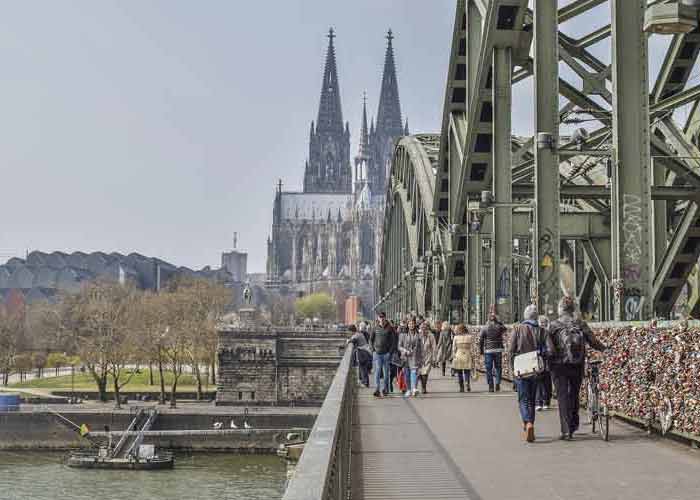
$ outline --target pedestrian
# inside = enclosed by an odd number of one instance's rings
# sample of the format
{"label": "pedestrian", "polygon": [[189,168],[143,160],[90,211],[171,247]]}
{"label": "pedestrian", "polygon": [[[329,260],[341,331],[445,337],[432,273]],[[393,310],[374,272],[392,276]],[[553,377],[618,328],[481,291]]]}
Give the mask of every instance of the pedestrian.
{"label": "pedestrian", "polygon": [[586,344],[598,351],[605,351],[607,347],[596,339],[586,322],[575,318],[576,306],[573,298],[566,296],[561,299],[558,308],[559,318],[551,322],[546,339],[546,353],[551,365],[552,376],[557,393],[557,398],[559,410],[561,433],[560,440],[571,440],[579,427],[579,394],[584,372],[584,366],[586,355]]}
{"label": "pedestrian", "polygon": [[[528,305],[523,313],[524,321],[515,327],[511,336],[508,350],[513,368],[516,356],[533,352],[543,353],[544,347],[541,342],[542,338],[537,318],[538,314],[536,306]],[[535,420],[535,403],[538,379],[538,374],[531,373],[524,376],[514,378],[517,387],[519,408],[523,426],[523,439],[528,442],[535,442],[534,424]]]}
{"label": "pedestrian", "polygon": [[[377,319],[377,323],[370,336],[370,347],[373,353],[373,361],[375,373],[375,389],[374,396],[378,397],[387,396],[389,388],[389,380],[390,372],[389,365],[391,353],[393,332],[388,322],[384,312],[379,312]],[[382,391],[381,387],[381,379],[384,378],[384,386]]]}
{"label": "pedestrian", "polygon": [[369,330],[369,326],[367,322],[363,321],[360,324],[359,330],[364,336],[367,342],[368,344],[369,342],[369,336],[370,338]]}
{"label": "pedestrian", "polygon": [[402,362],[400,354],[398,350],[398,344],[399,328],[392,322],[390,323],[391,329],[391,342],[389,368],[389,392],[394,393],[394,381],[398,379],[399,370],[402,368]]}
{"label": "pedestrian", "polygon": [[416,396],[418,392],[417,386],[418,370],[421,366],[423,361],[422,342],[417,327],[415,318],[411,318],[408,322],[408,329],[400,335],[399,342],[399,350],[405,361],[405,368],[408,372],[407,380],[409,387],[405,394],[406,397],[412,396]]}
{"label": "pedestrian", "polygon": [[440,333],[437,348],[438,353],[437,358],[438,363],[441,365],[443,378],[445,375],[447,362],[452,359],[453,345],[453,336],[451,328],[448,322],[446,321],[441,323]]}
{"label": "pedestrian", "polygon": [[356,326],[352,325],[349,328],[351,336],[348,340],[346,344],[353,344],[354,348],[353,356],[358,369],[358,376],[360,383],[366,387],[369,387],[369,373],[372,363],[372,354],[369,345],[362,332],[358,332]]}
{"label": "pedestrian", "polygon": [[455,329],[455,335],[452,341],[451,354],[452,352],[452,369],[457,372],[460,393],[465,392],[465,383],[467,392],[471,392],[471,372],[473,369],[473,363],[472,348],[474,341],[473,335],[471,335],[463,324],[459,324]]}
{"label": "pedestrian", "polygon": [[[549,410],[553,391],[552,390],[552,378],[549,364],[546,358],[544,360],[545,365],[543,373],[538,378],[537,383],[536,406],[536,411]],[[546,339],[549,326],[549,321],[545,315],[539,317],[540,346],[546,346]]]}
{"label": "pedestrian", "polygon": [[496,312],[495,304],[490,309],[488,323],[481,329],[479,341],[479,348],[480,352],[484,357],[484,361],[489,392],[500,391],[500,387],[502,375],[502,356],[504,349],[504,336],[507,330],[505,326],[500,322]]}
{"label": "pedestrian", "polygon": [[439,340],[441,332],[442,321],[438,320],[434,321],[431,329],[431,333],[433,334],[436,344],[436,346],[439,342]]}
{"label": "pedestrian", "polygon": [[431,331],[429,324],[426,322],[422,322],[419,328],[420,337],[422,345],[422,351],[423,357],[421,366],[419,370],[419,376],[422,388],[422,393],[427,394],[428,377],[432,368],[436,363],[437,347],[434,336]]}

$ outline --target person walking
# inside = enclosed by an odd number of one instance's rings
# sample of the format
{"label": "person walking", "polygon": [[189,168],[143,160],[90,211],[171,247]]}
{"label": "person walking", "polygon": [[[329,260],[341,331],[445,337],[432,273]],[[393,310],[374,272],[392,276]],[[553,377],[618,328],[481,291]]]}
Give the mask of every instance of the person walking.
{"label": "person walking", "polygon": [[[545,365],[544,372],[537,378],[536,411],[549,410],[553,391],[552,390],[552,378],[549,364],[546,358],[544,360]],[[546,339],[549,326],[549,320],[544,315],[539,318],[539,323],[540,345],[544,347],[546,344]]]}
{"label": "person walking", "polygon": [[389,393],[394,393],[394,382],[397,381],[399,372],[403,364],[398,348],[399,326],[396,326],[393,322],[389,322],[392,329],[389,367]]}
{"label": "person walking", "polygon": [[459,324],[455,329],[455,335],[452,342],[452,369],[457,373],[460,393],[465,392],[465,383],[467,392],[471,392],[471,372],[473,369],[473,363],[472,346],[474,342],[473,335],[470,334],[464,324]]}
{"label": "person walking", "polygon": [[487,381],[489,388],[489,392],[500,391],[500,387],[502,375],[502,356],[504,349],[504,336],[507,330],[505,326],[500,322],[496,313],[495,305],[491,305],[488,323],[481,329],[479,341],[479,349],[484,358]]}
{"label": "person walking", "polygon": [[359,327],[359,331],[362,333],[366,340],[369,345],[369,340],[370,336],[369,331],[369,326],[367,322],[363,321],[362,320]]}
{"label": "person walking", "polygon": [[451,328],[448,322],[444,321],[441,325],[439,338],[437,346],[437,362],[441,365],[443,378],[445,375],[447,362],[453,358],[453,336]]}
{"label": "person walking", "polygon": [[349,329],[351,336],[347,341],[347,344],[353,344],[354,348],[353,356],[358,369],[358,376],[360,383],[366,387],[369,387],[369,373],[372,363],[372,354],[369,345],[362,332],[358,332],[356,327],[354,325],[350,325]]}
{"label": "person walking", "polygon": [[[389,365],[393,341],[392,338],[393,332],[384,312],[380,312],[377,319],[377,323],[370,336],[370,347],[373,353],[373,359],[375,374],[375,388],[374,397],[386,396],[389,390],[390,370]],[[381,389],[381,381],[383,377],[384,383],[383,392]]]}
{"label": "person walking", "polygon": [[[543,352],[544,348],[541,342],[542,338],[537,318],[538,314],[536,305],[528,305],[523,313],[524,321],[515,327],[511,336],[508,350],[512,367],[516,356],[536,351]],[[538,379],[538,375],[531,375],[527,377],[514,377],[518,394],[519,409],[523,425],[523,439],[528,442],[535,442],[535,434],[534,426],[535,418],[535,403]]]}
{"label": "person walking", "polygon": [[418,392],[417,387],[418,370],[421,366],[423,362],[423,357],[422,342],[416,324],[416,320],[412,318],[408,321],[408,327],[405,332],[401,333],[399,340],[399,350],[405,361],[405,368],[408,372],[407,380],[409,388],[404,395],[407,397],[412,396],[416,396]]}
{"label": "person walking", "polygon": [[559,318],[551,322],[546,339],[546,354],[551,364],[552,376],[557,393],[557,398],[559,410],[561,433],[560,440],[571,440],[579,427],[579,410],[580,404],[579,395],[581,384],[583,379],[586,354],[586,344],[597,351],[606,351],[606,346],[596,339],[586,322],[575,318],[576,306],[573,298],[566,296],[561,299],[558,308]]}
{"label": "person walking", "polygon": [[432,368],[436,363],[437,347],[434,336],[427,322],[422,322],[419,328],[420,337],[422,344],[422,351],[423,355],[422,364],[419,370],[419,375],[422,388],[422,393],[427,394],[428,377]]}

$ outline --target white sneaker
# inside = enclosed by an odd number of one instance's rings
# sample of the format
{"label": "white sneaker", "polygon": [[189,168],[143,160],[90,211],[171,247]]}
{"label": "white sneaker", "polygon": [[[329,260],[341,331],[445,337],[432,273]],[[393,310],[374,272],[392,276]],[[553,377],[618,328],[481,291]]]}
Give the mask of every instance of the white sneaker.
{"label": "white sneaker", "polygon": [[543,407],[541,406],[536,406],[536,411],[542,411],[543,409]]}
{"label": "white sneaker", "polygon": [[412,395],[410,390],[408,390],[404,393],[404,397],[408,398],[409,397]]}
{"label": "white sneaker", "polygon": [[542,407],[542,410],[549,410],[550,408],[550,406],[546,405]]}
{"label": "white sneaker", "polygon": [[415,397],[419,394],[419,391],[417,390],[413,390],[412,392],[412,396]]}

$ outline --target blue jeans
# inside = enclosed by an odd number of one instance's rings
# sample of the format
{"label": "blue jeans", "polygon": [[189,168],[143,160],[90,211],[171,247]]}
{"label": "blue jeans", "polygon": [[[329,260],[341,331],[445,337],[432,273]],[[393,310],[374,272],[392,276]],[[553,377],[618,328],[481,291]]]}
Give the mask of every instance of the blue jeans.
{"label": "blue jeans", "polygon": [[411,369],[409,370],[410,374],[410,386],[408,390],[413,391],[417,390],[417,369]]}
{"label": "blue jeans", "polygon": [[535,377],[524,379],[516,379],[516,384],[518,392],[518,400],[521,417],[524,423],[534,423],[535,419],[535,403],[538,379]]}
{"label": "blue jeans", "polygon": [[384,384],[384,392],[389,392],[389,385],[390,369],[389,364],[391,356],[390,353],[381,354],[373,353],[373,358],[375,374],[375,386],[377,391],[380,391],[380,385],[383,372]]}
{"label": "blue jeans", "polygon": [[501,381],[502,369],[502,352],[496,352],[494,353],[485,353],[485,366],[487,381],[489,387],[493,387],[494,383],[494,375],[495,377],[495,384],[500,385]]}

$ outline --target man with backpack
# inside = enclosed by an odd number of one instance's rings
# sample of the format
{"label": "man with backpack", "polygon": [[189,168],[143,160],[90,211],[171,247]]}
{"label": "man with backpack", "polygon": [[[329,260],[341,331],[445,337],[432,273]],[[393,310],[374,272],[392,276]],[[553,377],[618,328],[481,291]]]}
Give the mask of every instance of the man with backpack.
{"label": "man with backpack", "polygon": [[546,342],[547,356],[550,362],[553,380],[557,392],[561,429],[561,440],[571,440],[579,427],[579,394],[584,374],[584,368],[586,356],[586,343],[595,350],[602,351],[606,350],[606,346],[597,340],[585,321],[573,318],[577,308],[572,297],[564,296],[558,306],[559,318],[550,324]]}

